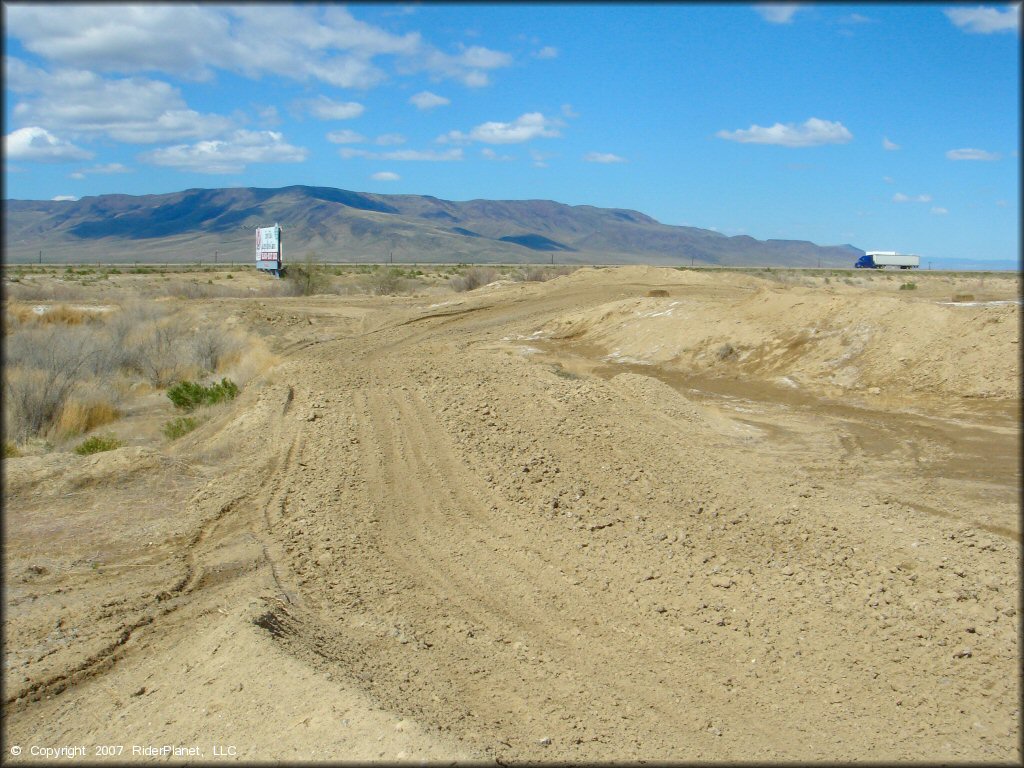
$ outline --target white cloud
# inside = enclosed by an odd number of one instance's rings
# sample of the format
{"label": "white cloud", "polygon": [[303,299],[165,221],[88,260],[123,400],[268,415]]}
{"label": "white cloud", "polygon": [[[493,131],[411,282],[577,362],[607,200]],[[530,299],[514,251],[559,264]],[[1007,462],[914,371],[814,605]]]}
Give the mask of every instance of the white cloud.
{"label": "white cloud", "polygon": [[377,152],[346,147],[339,150],[339,155],[345,159],[357,158],[378,159],[396,161],[429,161],[436,162],[459,161],[463,159],[463,150],[458,148],[442,152],[438,152],[431,150],[424,151],[414,150],[398,150],[386,152]]}
{"label": "white cloud", "polygon": [[537,59],[552,59],[557,57],[559,53],[558,48],[551,46],[545,46],[533,54]]}
{"label": "white cloud", "polygon": [[1020,27],[1020,21],[1021,3],[1006,6],[1003,11],[996,8],[980,6],[972,8],[962,7],[945,9],[944,12],[954,25],[969,33],[984,34],[1019,31]]}
{"label": "white cloud", "polygon": [[897,203],[914,202],[926,203],[932,201],[932,197],[927,194],[922,194],[914,196],[909,196],[903,193],[897,193],[893,196],[892,201]]}
{"label": "white cloud", "polygon": [[885,150],[890,151],[900,150],[901,146],[891,141],[886,137],[883,137],[882,145]]}
{"label": "white cloud", "polygon": [[320,120],[343,120],[356,118],[363,114],[365,108],[362,104],[355,102],[338,102],[320,95],[318,98],[307,103],[307,108],[310,114]]}
{"label": "white cloud", "polygon": [[399,73],[410,74],[425,70],[438,79],[449,78],[458,80],[468,87],[475,88],[483,87],[491,83],[487,71],[510,66],[513,62],[512,57],[508,54],[479,46],[463,47],[462,52],[456,55],[447,54],[433,47],[424,46],[417,54],[397,63]]}
{"label": "white cloud", "polygon": [[532,166],[539,168],[547,168],[548,166],[547,160],[554,156],[553,154],[543,153],[534,149],[530,149],[530,154],[533,161]]}
{"label": "white cloud", "polygon": [[69,201],[76,201],[80,199],[76,196],[66,195],[60,195],[52,197],[51,200],[56,202]]}
{"label": "white cloud", "polygon": [[852,13],[838,19],[840,24],[851,25],[870,23],[874,23],[875,20],[858,13]]}
{"label": "white cloud", "polygon": [[396,181],[400,179],[399,175],[393,172],[378,172],[371,175],[371,179],[379,181]]}
{"label": "white cloud", "polygon": [[465,49],[457,59],[460,64],[471,69],[491,69],[510,66],[513,58],[508,54],[478,46],[472,46]]}
{"label": "white cloud", "polygon": [[488,160],[506,162],[514,159],[511,155],[500,155],[492,149],[488,147],[484,147],[480,151],[481,156]]}
{"label": "white cloud", "polygon": [[775,4],[770,3],[766,4],[758,4],[754,6],[754,10],[768,22],[776,24],[786,24],[791,23],[793,17],[798,11],[802,9],[800,5],[795,3]]}
{"label": "white cloud", "polygon": [[473,88],[489,84],[488,72],[512,65],[512,55],[476,45],[464,47],[454,54],[445,53],[423,39],[419,32],[393,34],[381,27],[358,20],[344,6],[264,4],[207,5],[119,3],[94,5],[13,4],[5,7],[6,33],[19,41],[25,49],[56,64],[109,73],[134,74],[160,72],[195,80],[211,80],[219,69],[255,80],[269,74],[300,82],[317,81],[341,88],[369,89],[383,83],[389,74],[377,64],[378,57],[392,57],[395,69],[402,74],[426,72],[435,79],[454,78]]}
{"label": "white cloud", "polygon": [[729,132],[724,130],[717,132],[716,136],[723,139],[743,143],[767,144],[794,147],[805,147],[849,142],[853,137],[849,130],[840,123],[822,120],[812,117],[800,126],[777,123],[769,127],[753,125],[748,129]]}
{"label": "white cloud", "polygon": [[140,156],[141,160],[157,165],[175,167],[179,169],[211,174],[240,173],[250,164],[265,163],[303,162],[307,156],[307,150],[287,144],[280,133],[272,131],[256,131],[238,130],[225,140],[202,141],[189,145],[178,145],[151,151]]}
{"label": "white cloud", "polygon": [[614,163],[622,163],[627,161],[620,156],[610,153],[589,152],[584,158],[585,161],[595,163],[609,164]]}
{"label": "white cloud", "polygon": [[326,135],[327,140],[333,143],[343,144],[350,143],[361,143],[367,141],[364,136],[350,129],[342,129],[344,130],[332,131]]}
{"label": "white cloud", "polygon": [[892,184],[894,183],[894,179],[892,177],[888,176],[883,176],[883,181],[888,184]]}
{"label": "white cloud", "polygon": [[472,141],[491,144],[499,144],[520,143],[537,138],[551,138],[560,136],[558,129],[560,121],[545,117],[541,112],[525,113],[511,122],[501,122],[493,121],[484,123],[473,128],[468,134],[456,130],[437,138],[438,143],[450,142],[461,143]]}
{"label": "white cloud", "polygon": [[1000,156],[996,153],[991,153],[984,150],[972,148],[964,148],[951,150],[946,152],[946,157],[951,160],[993,161],[997,160]]}
{"label": "white cloud", "polygon": [[375,138],[374,143],[380,146],[390,146],[404,144],[407,140],[405,136],[397,133],[390,133],[386,134],[382,134]]}
{"label": "white cloud", "polygon": [[134,171],[120,163],[107,163],[83,169],[77,172],[80,176],[95,174],[115,174],[130,173]]}
{"label": "white cloud", "polygon": [[561,107],[561,111],[563,116],[570,119],[579,117],[579,114],[574,111],[572,105],[568,104],[563,104]]}
{"label": "white cloud", "polygon": [[39,124],[77,136],[104,134],[113,140],[129,143],[153,143],[193,138],[208,138],[232,129],[232,120],[219,115],[201,114],[188,108],[178,89],[164,82],[142,78],[105,79],[94,73],[80,70],[62,69],[49,73],[8,56],[6,63],[14,68],[18,91],[31,95],[14,106],[13,114],[19,122]]}
{"label": "white cloud", "polygon": [[931,208],[931,213],[935,215],[946,215],[949,213],[947,209],[943,207],[936,206]]}
{"label": "white cloud", "polygon": [[419,110],[426,110],[450,104],[450,100],[429,91],[422,91],[410,97],[409,102],[416,106]]}
{"label": "white cloud", "polygon": [[43,162],[66,162],[93,158],[94,154],[56,136],[40,126],[31,126],[17,129],[4,137],[4,153],[7,159]]}
{"label": "white cloud", "polygon": [[214,69],[223,69],[254,78],[270,73],[301,81],[313,78],[341,87],[364,88],[378,84],[386,75],[371,62],[378,55],[414,55],[424,46],[417,32],[398,36],[357,20],[344,7],[286,6],[281,5],[199,6],[124,3],[109,5],[13,5],[6,8],[7,33],[19,39],[26,49],[55,62],[99,71],[133,73],[157,70],[197,80],[212,78]]}

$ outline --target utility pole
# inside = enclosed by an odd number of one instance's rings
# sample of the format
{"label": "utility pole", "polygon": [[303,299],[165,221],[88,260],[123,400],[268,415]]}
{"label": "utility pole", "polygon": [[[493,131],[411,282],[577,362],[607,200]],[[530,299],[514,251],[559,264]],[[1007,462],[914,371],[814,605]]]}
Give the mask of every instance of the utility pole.
{"label": "utility pole", "polygon": [[216,249],[215,252],[215,264],[219,263],[218,262],[218,255],[219,253]]}
{"label": "utility pole", "polygon": [[39,264],[41,264],[42,251],[40,249],[38,258],[39,260]]}

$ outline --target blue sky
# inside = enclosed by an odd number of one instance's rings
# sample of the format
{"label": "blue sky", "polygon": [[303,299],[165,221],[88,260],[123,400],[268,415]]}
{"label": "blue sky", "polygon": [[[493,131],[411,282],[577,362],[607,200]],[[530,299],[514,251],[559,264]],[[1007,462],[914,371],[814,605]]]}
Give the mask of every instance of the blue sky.
{"label": "blue sky", "polygon": [[5,198],[58,199],[110,193],[149,194],[201,187],[320,185],[367,192],[427,194],[446,199],[537,199],[639,210],[667,224],[697,226],[734,234],[919,253],[924,258],[1020,261],[1020,5],[888,4],[847,5],[625,4],[226,5],[22,4],[5,2],[4,159]]}

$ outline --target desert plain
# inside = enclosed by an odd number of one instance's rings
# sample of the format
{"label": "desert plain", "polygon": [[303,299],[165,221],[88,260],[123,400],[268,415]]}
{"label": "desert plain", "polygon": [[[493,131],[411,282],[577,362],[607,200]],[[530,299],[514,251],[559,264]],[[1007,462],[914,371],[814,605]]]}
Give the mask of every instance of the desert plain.
{"label": "desert plain", "polygon": [[26,327],[58,306],[115,317],[133,295],[233,333],[260,354],[238,355],[206,374],[242,383],[237,398],[203,410],[195,428],[170,440],[160,426],[178,415],[161,385],[126,388],[114,419],[94,430],[118,438],[116,449],[79,456],[70,437],[28,440],[4,459],[4,743],[10,763],[53,758],[44,750],[81,746],[89,760],[485,762],[548,761],[1020,761],[1020,286],[1018,274],[618,268],[583,268],[543,281],[501,280],[459,293],[437,280],[391,296],[355,291],[283,297],[264,290],[270,278],[251,269],[209,273],[176,295],[148,293],[160,275],[120,273],[62,300],[60,272],[23,275],[4,298]]}

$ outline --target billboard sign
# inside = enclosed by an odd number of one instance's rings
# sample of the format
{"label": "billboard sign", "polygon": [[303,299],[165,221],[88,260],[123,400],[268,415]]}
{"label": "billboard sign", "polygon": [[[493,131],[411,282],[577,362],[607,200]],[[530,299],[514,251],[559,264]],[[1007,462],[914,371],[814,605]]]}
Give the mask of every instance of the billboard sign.
{"label": "billboard sign", "polygon": [[258,269],[271,270],[277,275],[282,267],[282,247],[281,228],[276,223],[274,226],[257,228],[256,233],[256,265]]}

